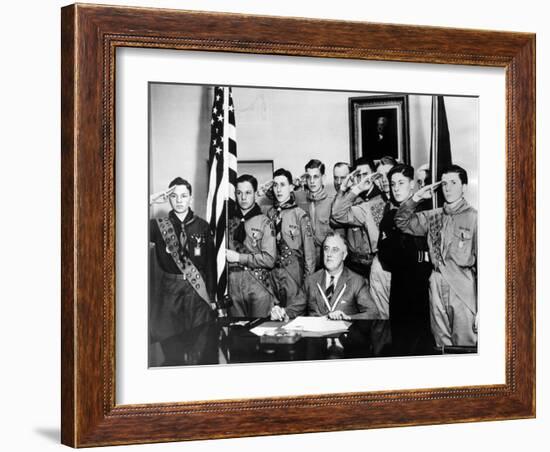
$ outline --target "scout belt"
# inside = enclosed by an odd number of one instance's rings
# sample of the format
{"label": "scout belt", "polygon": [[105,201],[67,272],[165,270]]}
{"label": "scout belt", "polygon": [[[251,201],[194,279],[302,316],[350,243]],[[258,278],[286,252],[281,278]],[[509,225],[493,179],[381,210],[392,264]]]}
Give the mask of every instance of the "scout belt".
{"label": "scout belt", "polygon": [[200,272],[189,258],[181,253],[181,249],[179,241],[176,236],[174,227],[168,217],[156,219],[160,231],[166,246],[166,250],[171,256],[174,262],[182,274],[181,279],[186,280],[195,291],[212,310],[216,307],[211,301],[206,289],[206,285]]}
{"label": "scout belt", "polygon": [[246,266],[241,265],[238,265],[234,266],[230,266],[228,271],[233,272],[246,271],[252,273],[255,278],[261,281],[265,281],[269,276],[270,272],[266,269],[262,268],[253,268]]}
{"label": "scout belt", "polygon": [[270,282],[270,271],[266,269],[262,268],[253,268],[237,264],[229,266],[229,273],[238,272],[246,272],[250,274],[269,294],[276,298],[277,298],[275,294],[271,289]]}

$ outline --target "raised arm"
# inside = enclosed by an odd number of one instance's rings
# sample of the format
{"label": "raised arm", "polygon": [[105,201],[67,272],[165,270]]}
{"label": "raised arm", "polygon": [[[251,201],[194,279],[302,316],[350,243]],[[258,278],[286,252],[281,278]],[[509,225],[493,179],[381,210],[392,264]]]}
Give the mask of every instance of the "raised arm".
{"label": "raised arm", "polygon": [[428,215],[427,217],[428,212],[424,211],[420,212],[415,212],[416,209],[420,201],[415,201],[413,196],[410,199],[401,204],[396,213],[394,218],[395,224],[402,232],[413,235],[419,236],[423,236],[427,235],[429,224]]}
{"label": "raised arm", "polygon": [[415,213],[415,211],[418,205],[422,200],[432,198],[434,191],[438,188],[442,181],[427,185],[419,190],[408,200],[401,204],[395,216],[395,224],[401,231],[412,235],[423,236],[427,234],[429,225],[428,215],[430,211],[426,211]]}
{"label": "raised arm", "polygon": [[350,226],[361,226],[365,224],[366,220],[365,215],[365,211],[358,206],[354,205],[354,203],[358,195],[358,193],[352,189],[346,192],[341,191],[337,194],[331,209],[331,218],[334,223]]}

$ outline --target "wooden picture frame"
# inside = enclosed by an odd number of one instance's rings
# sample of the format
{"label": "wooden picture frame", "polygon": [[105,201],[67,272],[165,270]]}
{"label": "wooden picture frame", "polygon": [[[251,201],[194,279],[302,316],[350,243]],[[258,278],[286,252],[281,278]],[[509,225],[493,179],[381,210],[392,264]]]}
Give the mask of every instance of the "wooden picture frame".
{"label": "wooden picture frame", "polygon": [[376,161],[385,156],[390,156],[403,163],[410,164],[408,95],[382,95],[376,96],[353,97],[349,98],[350,139],[350,149],[351,153],[350,162],[354,161],[360,157],[365,156],[371,160]]}
{"label": "wooden picture frame", "polygon": [[[289,18],[86,5],[76,5],[62,8],[62,351],[62,443],[76,447],[250,436],[535,417],[535,36],[531,34]],[[208,51],[481,66],[506,68],[506,320],[505,383],[497,385],[333,394],[253,399],[126,405],[115,404],[115,163],[115,50],[121,47]]]}

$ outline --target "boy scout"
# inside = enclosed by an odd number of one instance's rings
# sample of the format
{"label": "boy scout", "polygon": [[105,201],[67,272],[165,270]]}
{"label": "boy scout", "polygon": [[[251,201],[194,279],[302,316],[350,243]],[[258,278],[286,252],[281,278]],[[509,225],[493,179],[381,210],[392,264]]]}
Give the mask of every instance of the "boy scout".
{"label": "boy scout", "polygon": [[237,178],[236,196],[237,205],[229,221],[229,231],[227,257],[229,273],[229,294],[233,303],[230,309],[231,316],[254,317],[268,317],[272,307],[278,302],[276,298],[270,272],[275,263],[276,251],[275,231],[272,223],[261,211],[255,200],[255,196],[258,186],[257,180],[253,176],[245,174]]}
{"label": "boy scout", "polygon": [[[440,182],[425,186],[400,206],[395,216],[395,225],[405,233],[426,236],[431,259],[434,269],[430,277],[430,308],[432,333],[438,346],[477,346],[477,283],[476,274],[477,252],[477,211],[463,198],[468,181],[466,170],[457,165],[452,165],[444,171]],[[421,200],[430,198],[435,188],[441,184],[445,202],[444,207],[415,213],[415,209]]]}
{"label": "boy scout", "polygon": [[[382,318],[386,319],[389,318],[389,305],[391,281],[391,274],[382,267],[378,254],[374,256],[372,263],[369,276],[370,290],[375,303],[378,308]],[[397,164],[394,158],[390,156],[385,156],[380,159],[376,172],[381,175],[376,181],[377,186],[381,189],[383,196],[387,201],[385,208],[385,213],[391,207],[390,198],[390,185],[388,175],[392,168]]]}
{"label": "boy scout", "polygon": [[325,166],[320,160],[312,159],[305,166],[306,173],[307,197],[307,210],[310,216],[314,236],[316,255],[316,269],[322,266],[322,262],[321,253],[324,240],[328,233],[332,232],[330,222],[331,208],[334,197],[329,195],[326,191],[324,183]]}
{"label": "boy scout", "polygon": [[369,277],[371,264],[376,253],[379,231],[379,225],[383,215],[386,201],[377,185],[373,183],[372,175],[374,166],[373,162],[362,156],[355,162],[355,170],[349,174],[342,184],[332,206],[332,219],[338,224],[347,227],[346,233],[349,246],[349,255],[346,264],[349,268],[364,277]]}
{"label": "boy scout", "polygon": [[275,199],[274,206],[270,208],[267,214],[275,226],[275,231],[277,247],[277,256],[275,267],[272,272],[280,305],[284,307],[301,289],[305,277],[315,271],[315,246],[309,217],[307,213],[296,205],[293,192],[293,181],[291,173],[284,169],[279,169],[273,173],[273,192]]}
{"label": "boy scout", "polygon": [[161,270],[159,297],[150,300],[150,336],[152,342],[161,341],[189,330],[214,318],[213,295],[215,291],[215,277],[212,266],[215,261],[214,244],[208,223],[194,214],[190,206],[192,198],[192,186],[185,180],[178,176],[169,185],[169,189],[151,196],[150,204],[168,201],[172,208],[167,217],[150,219],[150,242],[154,245],[157,262]]}
{"label": "boy scout", "polygon": [[429,290],[429,278],[433,268],[428,257],[426,238],[405,233],[396,227],[394,219],[398,206],[405,202],[413,195],[415,186],[414,179],[414,170],[410,165],[398,164],[392,168],[388,174],[391,186],[392,203],[387,209],[380,225],[380,239],[378,245],[378,257],[384,269],[390,272],[391,280],[389,302],[386,308],[390,314],[393,350],[398,356],[420,353],[425,349],[430,349],[434,346],[430,325]]}

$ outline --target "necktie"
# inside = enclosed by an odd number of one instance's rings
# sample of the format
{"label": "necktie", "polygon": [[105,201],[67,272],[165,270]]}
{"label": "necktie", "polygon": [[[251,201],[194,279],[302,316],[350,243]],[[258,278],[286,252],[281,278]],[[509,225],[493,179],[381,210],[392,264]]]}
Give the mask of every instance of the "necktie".
{"label": "necktie", "polygon": [[186,255],[187,236],[184,227],[183,223],[181,226],[181,231],[179,239],[180,239],[181,249],[180,247],[181,253],[182,255]]}
{"label": "necktie", "polygon": [[330,280],[329,285],[325,291],[325,295],[326,295],[328,301],[330,302],[334,291],[334,276],[330,276]]}

